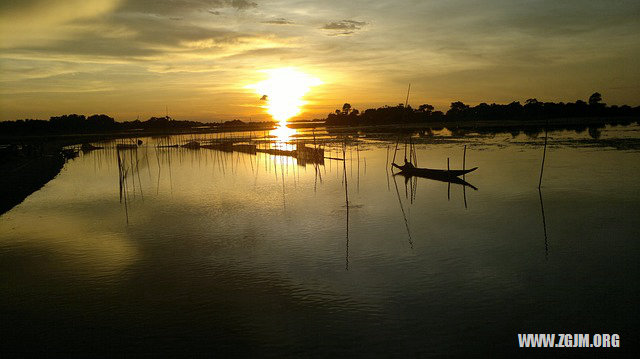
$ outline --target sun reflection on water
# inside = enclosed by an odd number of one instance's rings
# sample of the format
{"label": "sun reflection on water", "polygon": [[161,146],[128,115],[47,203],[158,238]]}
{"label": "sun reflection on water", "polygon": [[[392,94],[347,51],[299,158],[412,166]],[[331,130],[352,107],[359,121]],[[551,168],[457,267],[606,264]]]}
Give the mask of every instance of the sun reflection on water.
{"label": "sun reflection on water", "polygon": [[270,137],[274,138],[277,143],[286,143],[291,141],[294,136],[297,132],[297,131],[286,126],[286,121],[280,122],[279,126],[275,129],[270,131]]}

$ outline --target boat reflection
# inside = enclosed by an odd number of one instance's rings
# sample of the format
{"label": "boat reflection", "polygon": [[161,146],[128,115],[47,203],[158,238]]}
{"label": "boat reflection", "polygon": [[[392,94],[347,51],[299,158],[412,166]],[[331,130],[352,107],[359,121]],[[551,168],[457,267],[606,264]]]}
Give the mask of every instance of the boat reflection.
{"label": "boat reflection", "polygon": [[478,190],[478,188],[464,180],[458,177],[452,176],[443,175],[436,173],[427,173],[429,172],[421,173],[415,173],[403,171],[392,174],[394,176],[403,176],[408,183],[413,177],[429,179],[430,180],[455,184],[461,185],[465,187],[469,187],[475,190]]}

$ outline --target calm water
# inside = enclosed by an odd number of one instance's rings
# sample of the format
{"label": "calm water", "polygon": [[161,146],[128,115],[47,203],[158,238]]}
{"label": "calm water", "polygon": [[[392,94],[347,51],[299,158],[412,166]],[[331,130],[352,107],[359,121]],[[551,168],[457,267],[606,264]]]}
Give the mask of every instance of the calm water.
{"label": "calm water", "polygon": [[[415,138],[419,167],[445,168],[449,156],[452,168],[462,167],[463,145],[467,144],[466,167],[480,167],[465,178],[474,188],[419,178],[406,182],[402,176],[393,177],[386,164],[396,141],[363,135],[349,140],[345,162],[326,159],[323,165],[300,165],[291,157],[176,148],[159,149],[155,146],[203,137],[146,138],[138,151],[116,151],[114,142],[69,162],[55,179],[0,218],[0,307],[3,351],[86,351],[175,353],[192,352],[219,352],[256,355],[328,355],[340,353],[383,356],[518,352],[516,333],[619,333],[623,349],[637,345],[640,241],[640,184],[639,126],[603,129],[599,140],[571,132],[551,132],[542,191],[537,191],[543,140],[522,135],[473,135],[464,139],[448,137],[446,130],[427,138]],[[326,145],[325,157],[343,157],[340,139]],[[118,156],[125,176],[120,186]],[[320,132],[317,141],[332,138]]]}

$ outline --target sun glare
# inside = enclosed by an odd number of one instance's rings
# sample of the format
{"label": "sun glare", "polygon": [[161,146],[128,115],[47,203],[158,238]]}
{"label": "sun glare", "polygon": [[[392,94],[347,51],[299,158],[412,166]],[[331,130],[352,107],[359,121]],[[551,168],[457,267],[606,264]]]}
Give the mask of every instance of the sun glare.
{"label": "sun glare", "polygon": [[266,102],[264,106],[273,119],[279,122],[281,128],[285,128],[287,120],[301,113],[302,109],[306,102],[303,99],[304,95],[309,92],[312,87],[322,84],[321,80],[292,68],[278,68],[280,69],[263,70],[269,77],[265,80],[246,87],[254,89],[257,94]]}

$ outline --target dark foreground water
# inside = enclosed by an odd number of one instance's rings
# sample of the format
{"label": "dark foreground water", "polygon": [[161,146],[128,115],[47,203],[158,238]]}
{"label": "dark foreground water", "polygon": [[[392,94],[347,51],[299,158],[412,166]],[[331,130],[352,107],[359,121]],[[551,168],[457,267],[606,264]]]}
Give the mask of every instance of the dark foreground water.
{"label": "dark foreground water", "polygon": [[[543,139],[508,135],[477,135],[461,139],[448,137],[446,132],[416,140],[420,167],[445,168],[447,156],[455,169],[462,166],[463,145],[467,144],[466,167],[480,167],[465,178],[473,188],[426,179],[408,180],[391,174],[386,166],[387,156],[392,156],[395,142],[366,135],[346,146],[346,162],[326,160],[323,165],[301,164],[292,158],[262,154],[227,153],[208,149],[155,149],[157,143],[186,142],[185,138],[143,139],[146,143],[136,151],[116,151],[114,143],[102,144],[108,148],[82,154],[42,189],[0,218],[0,307],[2,352],[137,352],[172,354],[204,352],[260,356],[326,356],[330,355],[403,356],[498,354],[525,354],[536,350],[518,349],[517,333],[619,333],[620,349],[562,349],[562,353],[612,354],[637,348],[640,241],[640,159],[638,126],[605,129],[598,140],[570,132],[550,133],[542,191],[538,185]],[[342,146],[337,142],[327,144],[327,157],[342,157]]]}

